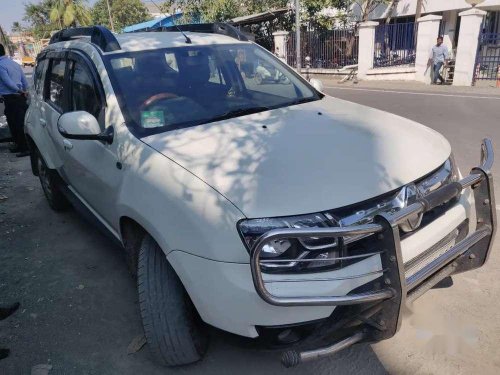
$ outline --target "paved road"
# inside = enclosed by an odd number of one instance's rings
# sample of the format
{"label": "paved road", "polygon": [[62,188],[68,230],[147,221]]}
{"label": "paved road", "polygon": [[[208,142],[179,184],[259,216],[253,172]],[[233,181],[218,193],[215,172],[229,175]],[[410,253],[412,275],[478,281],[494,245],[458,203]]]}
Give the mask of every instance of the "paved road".
{"label": "paved road", "polygon": [[[215,330],[211,331],[211,345],[206,359],[201,363],[189,367],[166,370],[153,364],[146,348],[134,354],[127,354],[127,345],[142,332],[134,281],[129,277],[121,251],[71,210],[60,215],[49,210],[37,181],[30,173],[28,159],[18,159],[7,153],[6,144],[0,144],[0,194],[8,197],[0,202],[0,302],[19,300],[23,306],[16,315],[0,323],[0,346],[8,345],[13,350],[10,358],[0,361],[0,374],[29,374],[33,365],[48,364],[54,366],[49,374],[270,374],[471,374],[496,374],[500,372],[500,322],[497,318],[500,293],[500,250],[498,245],[489,263],[484,269],[456,277],[454,288],[431,291],[419,299],[408,316],[401,331],[395,338],[372,346],[358,345],[330,358],[289,370],[280,367],[278,354],[256,348],[251,342]],[[335,89],[330,91],[333,95],[394,112],[414,119],[441,131],[451,140],[458,160],[464,170],[474,164],[478,157],[478,145],[482,135],[489,135],[500,142],[497,126],[499,100],[490,100]]]}

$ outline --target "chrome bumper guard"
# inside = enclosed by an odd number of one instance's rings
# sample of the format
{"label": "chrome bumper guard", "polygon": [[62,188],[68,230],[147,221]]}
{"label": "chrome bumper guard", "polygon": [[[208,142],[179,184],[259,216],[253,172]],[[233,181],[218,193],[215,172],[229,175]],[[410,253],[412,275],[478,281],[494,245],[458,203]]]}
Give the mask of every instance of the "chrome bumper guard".
{"label": "chrome bumper guard", "polygon": [[[262,235],[252,248],[250,265],[255,288],[260,297],[267,303],[277,306],[334,306],[367,304],[378,302],[384,304],[377,319],[384,322],[383,328],[369,334],[364,333],[363,337],[369,340],[380,340],[391,337],[395,334],[401,325],[402,311],[406,302],[417,298],[442,280],[450,275],[481,267],[488,259],[496,229],[496,210],[491,170],[494,159],[492,140],[484,139],[481,146],[481,165],[472,169],[469,175],[458,182],[451,183],[436,190],[425,197],[393,214],[384,214],[376,216],[372,224],[335,228],[280,229],[272,230]],[[271,294],[266,288],[266,282],[262,276],[261,265],[267,263],[259,258],[265,244],[278,239],[314,237],[329,238],[368,234],[375,234],[382,265],[381,273],[384,287],[376,290],[342,296],[280,297]],[[447,251],[420,269],[414,274],[406,278],[402,256],[399,225],[460,195],[466,188],[471,188],[474,194],[476,211],[477,229]],[[365,257],[373,256],[372,252]]]}

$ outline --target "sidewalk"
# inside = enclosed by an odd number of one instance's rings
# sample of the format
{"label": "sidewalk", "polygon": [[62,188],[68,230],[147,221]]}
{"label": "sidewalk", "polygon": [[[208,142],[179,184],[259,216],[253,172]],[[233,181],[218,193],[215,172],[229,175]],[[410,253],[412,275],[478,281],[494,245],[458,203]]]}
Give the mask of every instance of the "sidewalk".
{"label": "sidewalk", "polygon": [[365,89],[387,90],[402,91],[410,91],[423,92],[458,95],[462,94],[467,95],[477,95],[496,96],[500,97],[500,88],[496,88],[496,81],[486,81],[478,82],[478,85],[473,87],[464,87],[445,85],[431,85],[413,81],[360,81],[355,85],[351,80],[344,83],[339,82],[341,78],[323,75],[311,75],[311,78],[316,78],[321,80],[325,87],[331,88],[338,87],[347,87]]}

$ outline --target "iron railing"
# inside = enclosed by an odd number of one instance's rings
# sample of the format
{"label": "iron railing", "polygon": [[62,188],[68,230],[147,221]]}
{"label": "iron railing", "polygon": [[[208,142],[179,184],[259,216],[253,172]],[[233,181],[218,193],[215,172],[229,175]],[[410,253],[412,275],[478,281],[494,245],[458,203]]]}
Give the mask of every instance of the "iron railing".
{"label": "iron railing", "polygon": [[375,38],[374,68],[383,67],[407,65],[414,65],[416,54],[416,24],[412,22],[407,23],[391,24],[382,24],[376,27]]}
{"label": "iron railing", "polygon": [[[343,28],[341,29],[325,30],[321,31],[317,30],[305,31],[301,33],[301,66],[304,67],[310,65],[311,68],[320,69],[338,69],[350,65],[357,64],[358,58],[358,45],[359,37],[357,36],[354,28]],[[296,37],[293,31],[288,37],[287,44],[287,62],[291,67],[296,67]],[[306,61],[306,57],[310,58],[309,62]]]}
{"label": "iron railing", "polygon": [[500,76],[500,33],[484,33],[480,35],[476,62],[475,75],[474,73],[475,80],[497,80]]}

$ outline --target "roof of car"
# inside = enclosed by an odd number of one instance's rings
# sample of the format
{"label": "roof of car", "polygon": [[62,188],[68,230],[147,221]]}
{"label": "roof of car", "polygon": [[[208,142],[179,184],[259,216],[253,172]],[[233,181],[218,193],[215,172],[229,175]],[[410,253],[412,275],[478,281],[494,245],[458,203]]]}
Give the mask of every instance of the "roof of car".
{"label": "roof of car", "polygon": [[[136,51],[163,48],[176,47],[183,47],[187,46],[186,39],[180,32],[141,32],[137,33],[129,33],[115,35],[121,47],[122,51]],[[247,43],[225,35],[204,33],[186,32],[185,33],[191,40],[191,45],[229,44],[242,43]]]}
{"label": "roof of car", "polygon": [[[122,49],[105,54],[111,54],[125,52],[132,52],[144,50],[148,50],[177,47],[194,46],[220,44],[227,44],[248,43],[228,36],[217,34],[208,33],[184,32],[191,39],[191,44],[186,44],[186,38],[179,32],[139,32],[137,33],[130,33],[116,34],[115,37]],[[73,39],[73,41],[89,41],[90,38],[85,37],[83,38]],[[67,48],[68,41],[48,45],[55,47],[64,43]]]}

